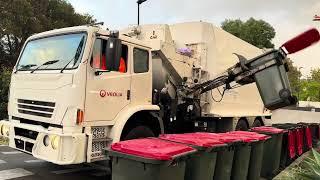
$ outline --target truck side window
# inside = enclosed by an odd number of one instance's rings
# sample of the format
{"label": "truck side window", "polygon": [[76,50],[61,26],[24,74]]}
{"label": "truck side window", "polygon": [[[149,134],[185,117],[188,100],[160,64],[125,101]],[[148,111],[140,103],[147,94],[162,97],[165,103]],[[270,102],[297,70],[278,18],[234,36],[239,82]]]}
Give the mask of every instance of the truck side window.
{"label": "truck side window", "polygon": [[93,51],[90,64],[91,64],[92,67],[96,69],[101,69],[101,51],[102,41],[101,39],[97,39],[94,44]]}
{"label": "truck side window", "polygon": [[[108,70],[108,66],[106,63],[106,52],[107,40],[99,39],[98,38],[95,42],[93,49],[93,51],[90,64],[95,69]],[[123,44],[122,43],[122,47],[121,62],[118,71],[123,73],[127,72],[127,68],[128,50],[128,46]]]}
{"label": "truck side window", "polygon": [[149,52],[146,50],[141,49],[137,48],[134,48],[133,52],[134,68],[134,72],[137,73],[141,73],[148,72],[149,70]]}

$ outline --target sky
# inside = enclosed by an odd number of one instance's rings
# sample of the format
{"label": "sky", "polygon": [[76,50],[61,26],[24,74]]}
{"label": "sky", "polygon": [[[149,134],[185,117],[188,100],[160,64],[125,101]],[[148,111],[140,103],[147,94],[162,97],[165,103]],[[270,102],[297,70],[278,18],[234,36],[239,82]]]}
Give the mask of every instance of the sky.
{"label": "sky", "polygon": [[[255,0],[168,0],[149,0],[142,4],[140,10],[140,24],[169,24],[192,21],[204,21],[212,23],[219,27],[225,19],[237,19],[246,20],[252,17],[265,20],[275,28],[276,32],[276,36],[273,41],[277,48],[287,40],[312,27],[314,27],[320,30],[320,21],[316,22],[312,20],[314,15],[320,15],[320,0],[269,0],[267,1]],[[109,29],[120,29],[137,23],[137,7],[136,0],[69,0],[77,12],[82,13],[88,13],[92,15],[99,21],[103,21]],[[290,56],[293,61],[295,66],[300,67],[302,72],[305,77],[309,74],[310,70],[316,68],[320,68],[320,43],[314,46]]]}

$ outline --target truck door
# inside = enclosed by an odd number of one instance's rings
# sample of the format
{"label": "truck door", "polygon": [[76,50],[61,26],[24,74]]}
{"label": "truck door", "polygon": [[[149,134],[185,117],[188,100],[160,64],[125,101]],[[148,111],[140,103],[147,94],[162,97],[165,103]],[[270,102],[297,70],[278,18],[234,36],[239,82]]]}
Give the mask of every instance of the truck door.
{"label": "truck door", "polygon": [[[131,102],[129,97],[131,80],[131,74],[128,70],[130,66],[129,56],[128,45],[122,43],[122,57],[126,65],[125,72],[111,71],[108,72],[108,66],[105,55],[107,40],[103,39],[96,39],[93,50],[92,55],[90,62],[90,66],[88,66],[85,109],[85,121],[109,121],[113,120],[120,111]],[[100,72],[100,76],[94,73],[98,69],[105,72]]]}
{"label": "truck door", "polygon": [[150,52],[147,48],[139,47],[134,47],[132,51],[133,64],[132,73],[131,92],[132,90],[131,97],[131,102],[137,104],[151,104],[152,102],[152,68],[151,70],[152,65],[150,61]]}

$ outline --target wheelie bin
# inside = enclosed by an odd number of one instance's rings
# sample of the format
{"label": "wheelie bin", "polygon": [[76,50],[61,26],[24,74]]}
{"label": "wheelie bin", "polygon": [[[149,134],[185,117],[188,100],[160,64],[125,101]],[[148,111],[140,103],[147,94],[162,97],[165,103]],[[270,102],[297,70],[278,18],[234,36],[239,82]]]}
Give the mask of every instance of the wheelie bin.
{"label": "wheelie bin", "polygon": [[259,141],[258,140],[249,136],[245,136],[240,134],[230,133],[225,133],[222,135],[229,137],[233,137],[241,139],[244,143],[242,145],[235,149],[232,168],[231,177],[232,180],[246,180],[247,178],[250,160],[250,156],[253,142],[254,143]]}
{"label": "wheelie bin", "polygon": [[312,150],[312,139],[311,124],[307,123],[301,123],[303,122],[297,124],[300,125],[303,127],[304,143],[303,142],[304,148],[304,152],[309,151],[311,148]]}
{"label": "wheelie bin", "polygon": [[285,130],[272,127],[268,127],[265,126],[261,127],[255,127],[250,130],[252,131],[264,134],[271,136],[271,139],[265,143],[264,144],[264,148],[263,159],[262,163],[261,176],[265,178],[269,178],[273,176],[278,172],[280,165],[280,161],[282,145],[283,135],[284,131]]}
{"label": "wheelie bin", "polygon": [[240,136],[247,136],[256,139],[257,141],[251,143],[251,148],[250,159],[248,168],[247,179],[250,180],[258,180],[260,179],[260,175],[262,164],[263,153],[263,149],[265,141],[269,140],[271,137],[267,135],[259,134],[254,132],[242,131],[232,131],[234,132],[229,132],[231,133]]}
{"label": "wheelie bin", "polygon": [[312,136],[312,141],[313,147],[316,147],[319,140],[319,124],[315,123],[311,123],[309,127],[310,127],[311,132]]}
{"label": "wheelie bin", "polygon": [[297,156],[299,156],[303,154],[304,140],[303,127],[301,125],[289,123],[284,124],[289,127],[291,127],[295,128],[296,146],[296,152]]}
{"label": "wheelie bin", "polygon": [[197,151],[191,147],[181,144],[166,141],[154,138],[147,138],[145,139],[139,139],[124,141],[117,143],[112,144],[110,150],[105,150],[106,155],[110,157],[112,161],[112,180],[184,180],[186,163],[186,159]]}
{"label": "wheelie bin", "polygon": [[295,160],[297,156],[297,152],[296,147],[297,147],[296,142],[297,137],[296,139],[297,134],[296,131],[296,127],[293,127],[289,125],[283,124],[273,124],[272,126],[280,129],[284,129],[283,139],[282,146],[280,162],[280,167],[283,169],[287,167],[289,165]]}
{"label": "wheelie bin", "polygon": [[217,152],[222,151],[226,148],[227,145],[221,141],[216,139],[198,137],[196,133],[192,134],[163,134],[159,136],[160,139],[184,144],[192,147],[196,149],[197,153],[193,154],[186,162],[186,167],[185,180],[212,180],[214,175],[215,166],[216,162]]}
{"label": "wheelie bin", "polygon": [[217,139],[227,144],[228,145],[226,149],[218,152],[217,157],[216,165],[214,175],[214,180],[228,180],[231,178],[233,162],[234,155],[235,149],[244,144],[244,143],[240,138],[236,137],[227,136],[222,133],[204,133],[198,132],[200,133],[194,133],[199,137],[206,138],[210,138]]}

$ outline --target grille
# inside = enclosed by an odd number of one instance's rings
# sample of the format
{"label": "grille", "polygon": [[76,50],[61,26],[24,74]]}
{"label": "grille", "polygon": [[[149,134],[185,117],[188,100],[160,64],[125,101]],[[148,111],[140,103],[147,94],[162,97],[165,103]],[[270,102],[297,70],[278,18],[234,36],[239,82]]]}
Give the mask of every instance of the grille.
{"label": "grille", "polygon": [[35,140],[36,140],[37,136],[38,136],[38,132],[29,130],[16,127],[14,128],[15,134],[16,136],[20,136]]}
{"label": "grille", "polygon": [[55,103],[53,102],[38,101],[34,100],[19,99],[17,100],[18,106],[18,112],[24,114],[43,117],[47,118],[51,118],[53,114],[55,106]]}
{"label": "grille", "polygon": [[92,133],[93,139],[98,139],[105,138],[107,137],[106,128],[104,127],[92,127]]}
{"label": "grille", "polygon": [[24,141],[17,139],[15,139],[15,142],[16,148],[23,150],[24,150]]}
{"label": "grille", "polygon": [[31,153],[32,151],[33,146],[34,144],[29,142],[25,142],[25,150]]}
{"label": "grille", "polygon": [[16,148],[21,149],[19,150],[24,150],[30,153],[32,153],[32,149],[34,145],[33,143],[22,141],[24,140],[14,139],[15,141]]}
{"label": "grille", "polygon": [[92,142],[92,150],[91,157],[93,158],[97,158],[103,156],[102,151],[104,149],[107,147],[107,142],[105,141],[99,141],[95,142]]}

